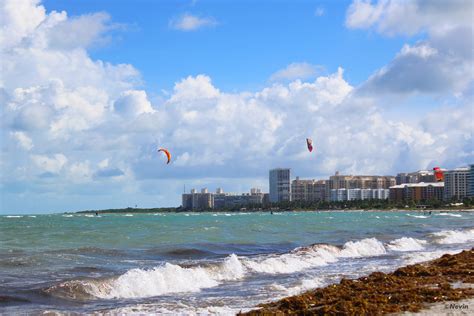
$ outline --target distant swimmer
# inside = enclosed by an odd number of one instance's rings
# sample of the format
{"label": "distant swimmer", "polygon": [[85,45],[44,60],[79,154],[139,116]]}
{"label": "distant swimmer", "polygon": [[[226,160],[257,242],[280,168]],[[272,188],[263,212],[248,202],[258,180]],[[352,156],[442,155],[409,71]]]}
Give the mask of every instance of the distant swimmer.
{"label": "distant swimmer", "polygon": [[273,215],[273,211],[272,210],[270,214]]}
{"label": "distant swimmer", "polygon": [[98,216],[98,212],[95,212],[95,215]]}

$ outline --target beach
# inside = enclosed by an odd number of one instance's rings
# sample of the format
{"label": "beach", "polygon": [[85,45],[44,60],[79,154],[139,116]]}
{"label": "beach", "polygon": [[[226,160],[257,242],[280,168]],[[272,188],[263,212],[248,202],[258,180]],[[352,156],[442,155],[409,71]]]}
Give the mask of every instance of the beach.
{"label": "beach", "polygon": [[470,212],[456,212],[445,210],[428,214],[418,212],[354,211],[315,211],[270,213],[266,212],[204,213],[159,213],[79,214],[11,215],[0,216],[0,314],[39,313],[96,313],[198,315],[214,314],[229,315],[251,311],[260,306],[315,289],[322,289],[335,284],[351,284],[352,280],[369,276],[373,273],[391,273],[402,267],[439,258],[445,254],[456,254],[474,247],[474,214]]}
{"label": "beach", "polygon": [[[474,248],[452,255],[447,254],[437,259],[430,261],[400,268],[391,273],[375,272],[369,275],[354,280],[342,279],[339,283],[267,304],[263,304],[260,309],[249,312],[241,315],[259,315],[278,314],[282,315],[295,314],[338,315],[360,315],[365,314],[376,315],[401,313],[406,311],[413,313],[419,312],[425,307],[424,313],[446,313],[460,311],[468,311],[474,307],[468,299],[474,297]],[[430,307],[426,310],[428,303],[444,302]]]}

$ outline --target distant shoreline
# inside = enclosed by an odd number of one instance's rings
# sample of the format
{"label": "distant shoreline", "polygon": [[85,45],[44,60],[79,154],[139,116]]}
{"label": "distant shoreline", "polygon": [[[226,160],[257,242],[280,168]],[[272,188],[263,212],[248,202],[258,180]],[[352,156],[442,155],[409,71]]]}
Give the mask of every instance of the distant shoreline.
{"label": "distant shoreline", "polygon": [[417,208],[389,209],[354,209],[350,208],[346,209],[271,209],[243,209],[237,210],[219,209],[201,210],[203,211],[195,210],[188,210],[177,208],[132,208],[116,209],[94,210],[88,210],[72,212],[64,212],[60,214],[96,214],[94,213],[103,214],[128,213],[148,214],[149,213],[239,213],[246,212],[250,213],[257,212],[279,213],[286,212],[418,212],[422,213],[431,212],[444,212],[448,211],[465,212],[474,212],[474,207],[465,208],[467,207],[461,208],[453,207],[451,208],[429,208],[421,209]]}

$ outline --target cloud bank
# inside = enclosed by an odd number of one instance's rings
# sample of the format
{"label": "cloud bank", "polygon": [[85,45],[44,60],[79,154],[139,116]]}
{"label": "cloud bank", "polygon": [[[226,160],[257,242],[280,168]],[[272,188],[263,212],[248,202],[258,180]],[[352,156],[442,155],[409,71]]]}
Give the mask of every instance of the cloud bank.
{"label": "cloud bank", "polygon": [[[74,203],[77,209],[91,207],[119,207],[125,204],[178,205],[182,184],[227,186],[242,191],[254,185],[266,185],[268,169],[281,166],[290,167],[301,176],[324,177],[338,170],[345,173],[390,174],[435,166],[455,167],[473,161],[472,130],[473,105],[468,91],[472,85],[471,56],[465,43],[459,41],[461,26],[433,28],[433,35],[413,45],[405,45],[389,64],[376,72],[360,87],[354,87],[345,79],[343,69],[305,81],[309,75],[316,76],[314,66],[307,64],[293,64],[274,74],[272,83],[257,91],[225,92],[215,86],[207,74],[189,76],[175,83],[173,92],[161,104],[153,104],[143,89],[139,72],[132,65],[93,60],[88,53],[88,47],[102,40],[110,26],[110,18],[102,13],[70,18],[66,12],[47,12],[37,0],[3,1],[0,10],[2,75],[0,79],[1,123],[2,210],[46,209]],[[411,93],[441,93],[451,100],[415,125],[385,117],[381,102],[386,94],[407,94]],[[351,27],[375,27],[377,31],[393,35],[401,32],[396,24],[380,25],[381,17],[395,10],[384,1],[379,4],[356,2],[348,9],[347,24]],[[167,167],[156,151],[158,146],[168,147],[173,155],[173,163]],[[316,154],[308,155],[304,140],[309,135],[315,140]],[[360,22],[364,15],[369,17],[370,22]],[[408,32],[423,28],[415,25]],[[18,202],[26,196],[28,201]]]}

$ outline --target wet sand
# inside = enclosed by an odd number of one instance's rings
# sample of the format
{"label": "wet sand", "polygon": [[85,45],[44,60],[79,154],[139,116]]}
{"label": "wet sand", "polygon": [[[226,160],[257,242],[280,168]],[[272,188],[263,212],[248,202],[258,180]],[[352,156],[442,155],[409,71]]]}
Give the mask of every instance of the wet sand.
{"label": "wet sand", "polygon": [[470,299],[474,298],[474,248],[454,255],[447,254],[437,259],[430,261],[400,268],[392,273],[375,272],[367,276],[354,280],[342,279],[340,283],[313,290],[294,296],[282,299],[278,301],[260,305],[258,309],[247,312],[241,315],[268,315],[272,314],[283,315],[293,314],[306,315],[381,315],[389,314],[398,315],[417,313],[433,315],[473,313],[474,305]]}

